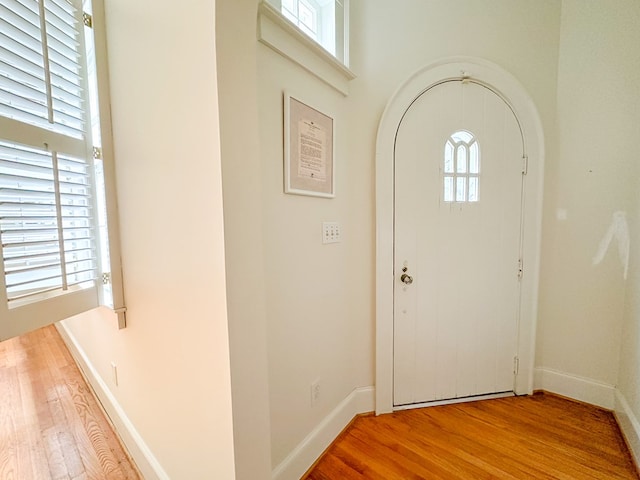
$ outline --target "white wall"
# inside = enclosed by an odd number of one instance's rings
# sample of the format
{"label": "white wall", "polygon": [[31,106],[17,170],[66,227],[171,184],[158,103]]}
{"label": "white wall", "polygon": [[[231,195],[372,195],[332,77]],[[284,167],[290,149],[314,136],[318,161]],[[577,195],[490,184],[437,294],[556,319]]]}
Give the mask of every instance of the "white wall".
{"label": "white wall", "polygon": [[[65,321],[63,327],[76,341],[98,378],[107,388],[157,461],[160,478],[187,479],[206,478],[235,479],[234,471],[230,376],[225,289],[222,203],[216,79],[215,20],[214,1],[191,2],[106,0],[106,7],[114,134],[128,327],[118,332],[116,318],[106,310],[97,310]],[[118,366],[118,386],[112,381],[110,364],[113,360]],[[147,479],[157,478],[154,472],[144,471]]]}
{"label": "white wall", "polygon": [[[352,68],[359,77],[350,83],[350,94],[347,98],[263,45],[258,50],[259,99],[262,160],[262,205],[267,306],[272,462],[275,468],[355,387],[374,385],[374,276],[375,268],[374,175],[375,139],[381,113],[396,88],[418,69],[445,56],[462,55],[478,56],[497,63],[516,76],[529,92],[542,116],[546,136],[553,138],[556,104],[557,51],[561,5],[557,1],[497,0],[478,2],[407,0],[400,2],[352,0],[351,49]],[[282,95],[283,89],[334,115],[337,123],[337,196],[330,200],[282,194]],[[321,222],[341,221],[344,238],[341,244],[321,245]],[[319,377],[321,381],[321,402],[311,408],[309,385]]]}
{"label": "white wall", "polygon": [[[264,237],[267,309],[272,458],[274,467],[339,403],[356,387],[355,366],[360,362],[370,363],[370,359],[355,359],[352,351],[362,343],[355,329],[358,319],[367,318],[361,307],[351,311],[351,295],[361,288],[356,272],[352,272],[352,259],[364,253],[354,251],[354,235],[362,227],[349,217],[350,160],[347,156],[346,104],[342,95],[294,65],[266,46],[260,45],[258,56],[261,147],[263,163],[261,212]],[[282,94],[283,90],[333,115],[336,121],[336,199],[327,199],[283,194],[283,103]],[[338,221],[342,225],[343,242],[336,244],[322,245],[322,221]],[[311,383],[318,379],[321,387],[320,399],[316,407],[311,408]],[[369,284],[365,273],[361,283]]]}
{"label": "white wall", "polygon": [[[267,478],[269,469],[278,466],[356,387],[374,385],[374,167],[376,130],[384,107],[396,88],[414,71],[442,57],[460,55],[483,57],[511,72],[530,94],[542,118],[547,152],[538,366],[611,386],[618,382],[636,417],[640,411],[637,244],[623,309],[625,284],[613,250],[599,267],[590,262],[614,210],[628,210],[634,232],[640,228],[634,151],[628,140],[638,138],[638,60],[627,53],[637,40],[637,1],[620,0],[610,3],[550,0],[402,0],[352,0],[351,65],[357,75],[346,98],[255,40],[256,0],[218,0],[216,4],[228,301],[237,478]],[[212,1],[173,8],[171,3],[108,1],[115,134],[129,327],[119,333],[111,316],[96,312],[66,322],[102,377],[109,382],[109,362],[115,359],[120,371],[120,385],[111,389],[171,478],[232,478],[230,416],[219,196]],[[285,195],[282,186],[282,93],[284,89],[335,115],[337,123],[337,196],[332,200]],[[323,246],[319,238],[322,221],[341,221],[344,238],[341,244]],[[194,221],[181,224],[181,233],[199,226],[189,245],[166,228],[187,212],[194,212]],[[320,378],[321,402],[311,408],[310,384]],[[164,254],[171,241],[181,246],[182,260]],[[557,221],[557,209],[567,210],[567,221]],[[185,176],[185,164],[195,173]],[[197,201],[206,207],[191,210]]]}
{"label": "white wall", "polygon": [[618,19],[618,28],[615,35],[619,38],[619,48],[624,48],[625,55],[618,57],[621,62],[618,67],[626,78],[623,105],[618,105],[620,118],[626,123],[630,123],[628,132],[629,137],[624,140],[631,165],[628,172],[632,194],[630,209],[628,213],[631,235],[631,256],[624,311],[624,320],[622,328],[622,343],[620,351],[620,368],[617,386],[619,393],[616,404],[616,410],[635,455],[636,461],[640,465],[640,152],[637,147],[637,141],[640,137],[640,49],[628,47],[632,45],[640,45],[640,2],[629,0],[620,2],[625,16]]}
{"label": "white wall", "polygon": [[[358,232],[357,244],[367,246],[367,257],[359,256],[358,272],[372,281],[368,288],[357,292],[368,302],[373,302],[374,254],[374,176],[375,136],[382,112],[395,90],[417,70],[441,58],[456,56],[474,56],[494,62],[515,76],[531,97],[541,117],[546,146],[552,146],[555,140],[556,86],[560,16],[560,2],[555,0],[533,2],[492,0],[483,2],[406,0],[400,3],[352,1],[352,20],[351,49],[353,70],[360,76],[351,83],[351,93],[348,99],[350,113],[348,158],[353,172],[358,172],[358,181],[350,185],[355,208],[353,218],[366,218],[369,224]],[[359,365],[359,381],[373,382],[373,371],[366,362]],[[365,359],[374,358],[373,337],[362,354]],[[547,163],[554,160],[547,151]],[[374,331],[367,329],[367,333],[373,336]]]}
{"label": "white wall", "polygon": [[[640,161],[632,173],[634,181],[634,204],[629,212],[630,227],[632,242],[629,276],[627,284],[622,333],[622,342],[620,352],[620,368],[615,408],[618,419],[625,434],[635,454],[636,462],[640,465],[640,240]],[[640,118],[635,123],[639,131],[635,134],[634,138],[640,138]]]}
{"label": "white wall", "polygon": [[266,336],[264,254],[261,184],[262,170],[260,159],[257,88],[256,35],[257,0],[216,0],[216,28],[221,135],[228,301],[236,472],[237,480],[255,480],[269,477],[271,471]]}
{"label": "white wall", "polygon": [[[632,174],[638,161],[637,148],[639,108],[638,85],[639,66],[638,61],[638,3],[634,1],[584,2],[577,0],[564,0],[563,4],[558,77],[558,136],[557,161],[548,163],[545,199],[545,217],[543,241],[539,330],[537,349],[539,367],[551,370],[552,377],[560,374],[566,389],[568,380],[573,386],[560,392],[612,408],[613,388],[617,383],[625,290],[624,272],[614,243],[601,264],[594,266],[592,261],[616,211],[629,211],[636,180]],[[566,220],[558,219],[558,210],[566,211]],[[596,391],[588,394],[590,384]],[[541,387],[550,388],[543,380]]]}
{"label": "white wall", "polygon": [[[640,194],[640,168],[636,168],[633,174],[635,181],[635,203],[629,213],[631,228],[632,245],[629,280],[627,285],[621,350],[620,355],[621,359],[618,383],[618,394],[616,398],[616,413],[627,438],[632,447],[637,463],[640,464],[640,241]],[[640,128],[640,118],[636,124]],[[635,137],[639,138],[640,130]]]}
{"label": "white wall", "polygon": [[[619,374],[622,389],[637,413],[638,391],[638,328],[636,307],[631,294],[623,326],[625,283],[616,250],[611,250],[599,266],[591,263],[615,211],[631,211],[636,183],[633,141],[638,138],[638,3],[633,1],[583,2],[577,0],[521,1],[488,0],[480,2],[407,0],[400,2],[351,1],[351,67],[359,77],[350,83],[350,95],[344,98],[311,75],[262,45],[258,52],[265,263],[271,414],[272,461],[276,467],[353,387],[374,384],[374,158],[375,136],[381,113],[396,88],[416,70],[442,57],[460,55],[475,56],[490,60],[513,74],[529,93],[540,114],[545,135],[546,163],[540,309],[536,364],[540,373],[536,388],[560,389],[562,393],[611,407]],[[333,201],[283,195],[282,190],[282,90],[286,90],[333,114],[337,120],[337,197]],[[341,245],[321,246],[319,237],[320,223],[326,220],[341,221],[345,237]],[[324,394],[320,406],[310,407],[309,385],[320,377]]]}

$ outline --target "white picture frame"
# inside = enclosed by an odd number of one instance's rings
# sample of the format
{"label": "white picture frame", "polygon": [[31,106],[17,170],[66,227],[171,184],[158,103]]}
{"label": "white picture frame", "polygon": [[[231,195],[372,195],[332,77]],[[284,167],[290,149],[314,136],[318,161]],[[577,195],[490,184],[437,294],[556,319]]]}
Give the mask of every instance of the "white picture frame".
{"label": "white picture frame", "polygon": [[284,99],[284,193],[329,198],[335,198],[335,121],[334,117],[285,92]]}

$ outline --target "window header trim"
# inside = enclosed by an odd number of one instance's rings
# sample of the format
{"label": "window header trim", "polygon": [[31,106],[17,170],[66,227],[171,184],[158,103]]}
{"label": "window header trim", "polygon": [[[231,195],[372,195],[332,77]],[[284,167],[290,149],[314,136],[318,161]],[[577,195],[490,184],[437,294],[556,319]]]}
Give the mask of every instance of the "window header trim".
{"label": "window header trim", "polygon": [[340,61],[287,19],[278,10],[268,3],[264,1],[259,4],[258,19],[258,40],[281,55],[297,64],[344,95],[349,95],[349,82],[356,78],[355,74]]}

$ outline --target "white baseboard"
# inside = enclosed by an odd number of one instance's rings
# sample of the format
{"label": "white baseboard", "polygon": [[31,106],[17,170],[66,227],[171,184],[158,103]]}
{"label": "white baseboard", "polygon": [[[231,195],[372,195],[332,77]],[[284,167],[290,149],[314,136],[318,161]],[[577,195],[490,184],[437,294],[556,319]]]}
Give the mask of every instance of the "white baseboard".
{"label": "white baseboard", "polygon": [[617,421],[628,443],[637,466],[640,466],[640,422],[630,407],[626,399],[619,390],[616,390],[615,399],[615,413]]}
{"label": "white baseboard", "polygon": [[375,411],[375,400],[374,387],[363,387],[356,389],[347,397],[296,447],[272,472],[272,480],[299,480],[301,477],[357,414]]}
{"label": "white baseboard", "polygon": [[534,374],[534,390],[540,389],[554,393],[587,403],[611,410],[613,410],[615,405],[615,387],[595,380],[570,374],[547,368],[536,367]]}
{"label": "white baseboard", "polygon": [[98,398],[112,423],[117,433],[140,472],[146,480],[170,480],[169,476],[163,469],[160,464],[133,425],[109,388],[93,366],[82,348],[73,335],[62,323],[57,323],[56,327],[74,359]]}

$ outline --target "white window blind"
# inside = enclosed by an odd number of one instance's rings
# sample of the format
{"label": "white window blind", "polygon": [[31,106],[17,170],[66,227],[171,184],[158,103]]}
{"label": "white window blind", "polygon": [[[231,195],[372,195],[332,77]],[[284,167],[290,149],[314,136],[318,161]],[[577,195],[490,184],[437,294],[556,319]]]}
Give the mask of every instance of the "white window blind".
{"label": "white window blind", "polygon": [[[100,176],[104,166],[94,160],[93,136],[100,137],[99,129],[92,129],[92,118],[97,118],[97,111],[91,112],[89,93],[89,71],[86,64],[87,51],[85,43],[82,5],[76,0],[0,0],[0,238],[3,272],[0,283],[0,311],[8,322],[26,322],[32,315],[47,316],[41,323],[48,323],[96,306],[102,294],[100,279],[108,272],[100,261],[108,250],[107,235],[99,236],[105,227],[98,222],[98,211],[104,210],[104,179]],[[20,332],[27,324],[5,327],[5,331]]]}
{"label": "white window blind", "polygon": [[88,164],[85,160],[51,152],[0,142],[0,234],[2,238],[3,257],[8,305],[13,302],[60,289],[64,291],[71,287],[89,282],[96,278],[95,255],[96,248],[92,232],[91,189]]}
{"label": "white window blind", "polygon": [[48,0],[41,2],[34,0],[2,0],[0,16],[4,20],[0,24],[0,115],[57,132],[75,138],[84,138],[83,99],[83,81],[81,73],[81,46],[79,41],[82,23],[78,19],[77,9],[65,0]]}

